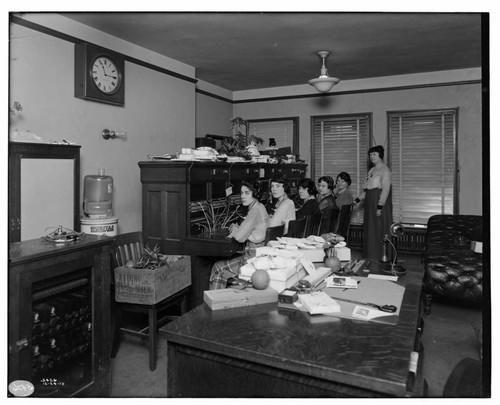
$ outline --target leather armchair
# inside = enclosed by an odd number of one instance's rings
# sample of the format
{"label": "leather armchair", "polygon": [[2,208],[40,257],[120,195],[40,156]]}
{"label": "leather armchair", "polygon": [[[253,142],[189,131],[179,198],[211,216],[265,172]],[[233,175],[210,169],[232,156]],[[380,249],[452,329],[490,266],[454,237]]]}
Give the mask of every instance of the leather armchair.
{"label": "leather armchair", "polygon": [[425,296],[424,311],[429,314],[432,297],[444,298],[457,302],[473,304],[481,304],[483,297],[483,271],[482,254],[471,251],[470,240],[482,241],[482,217],[473,215],[435,215],[428,219],[424,259],[425,272],[424,279],[424,286]]}

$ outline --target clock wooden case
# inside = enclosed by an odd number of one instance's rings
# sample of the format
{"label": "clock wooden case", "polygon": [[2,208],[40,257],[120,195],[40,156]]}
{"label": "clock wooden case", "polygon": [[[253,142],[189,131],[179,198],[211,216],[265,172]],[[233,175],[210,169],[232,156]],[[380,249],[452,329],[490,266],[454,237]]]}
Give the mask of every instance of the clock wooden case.
{"label": "clock wooden case", "polygon": [[94,101],[123,106],[124,105],[125,81],[124,60],[123,56],[100,47],[84,42],[75,44],[75,97]]}

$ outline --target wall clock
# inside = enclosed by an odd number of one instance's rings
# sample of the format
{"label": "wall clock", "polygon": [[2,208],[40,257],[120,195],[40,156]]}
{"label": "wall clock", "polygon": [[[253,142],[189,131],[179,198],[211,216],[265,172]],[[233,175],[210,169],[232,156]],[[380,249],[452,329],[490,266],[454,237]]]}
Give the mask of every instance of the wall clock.
{"label": "wall clock", "polygon": [[74,93],[75,97],[94,101],[123,106],[124,102],[125,75],[124,68],[124,60],[123,56],[91,44],[83,42],[75,45],[75,84]]}

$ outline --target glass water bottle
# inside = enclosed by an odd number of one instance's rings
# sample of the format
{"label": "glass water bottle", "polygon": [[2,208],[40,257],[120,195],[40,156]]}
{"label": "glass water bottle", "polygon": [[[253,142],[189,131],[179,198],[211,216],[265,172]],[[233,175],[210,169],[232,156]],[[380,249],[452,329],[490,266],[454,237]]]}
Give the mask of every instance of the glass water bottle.
{"label": "glass water bottle", "polygon": [[98,175],[88,175],[84,177],[83,208],[85,213],[92,219],[103,219],[112,216],[113,179],[111,176],[107,176],[104,169],[98,169]]}

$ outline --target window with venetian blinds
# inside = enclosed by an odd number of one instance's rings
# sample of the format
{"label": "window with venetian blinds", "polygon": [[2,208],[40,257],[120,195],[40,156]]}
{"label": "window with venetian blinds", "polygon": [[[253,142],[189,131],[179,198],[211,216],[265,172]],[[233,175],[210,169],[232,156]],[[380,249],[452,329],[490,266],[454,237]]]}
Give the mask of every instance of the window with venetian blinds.
{"label": "window with venetian blinds", "polygon": [[298,154],[298,149],[297,118],[291,118],[289,119],[277,119],[255,120],[249,120],[248,122],[249,128],[248,133],[262,138],[264,141],[263,145],[259,145],[259,150],[264,151],[269,145],[269,138],[275,138],[277,148],[287,147],[287,146],[291,147],[293,153]]}
{"label": "window with venetian blinds", "polygon": [[[343,171],[350,175],[352,182],[350,188],[355,198],[361,194],[361,189],[366,178],[368,161],[367,154],[370,142],[370,114],[351,116],[339,116],[313,117],[312,122],[312,153],[311,172],[316,182],[322,176],[329,175],[335,180],[338,174]],[[363,223],[363,212],[362,205],[358,205],[353,211],[351,218],[351,223]]]}
{"label": "window with venetian blinds", "polygon": [[409,224],[426,224],[429,217],[436,214],[454,214],[454,208],[456,173],[456,110],[439,110],[441,111],[389,113],[390,166],[392,171],[393,220]]}

